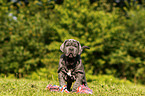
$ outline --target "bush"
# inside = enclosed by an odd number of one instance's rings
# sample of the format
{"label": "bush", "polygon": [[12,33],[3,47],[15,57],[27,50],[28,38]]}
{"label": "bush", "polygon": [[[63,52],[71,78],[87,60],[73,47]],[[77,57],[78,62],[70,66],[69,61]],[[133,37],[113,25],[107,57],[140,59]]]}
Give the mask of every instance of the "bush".
{"label": "bush", "polygon": [[114,75],[115,77],[126,78],[130,80],[138,81],[144,83],[145,73],[144,69],[145,69],[144,53],[145,45],[144,41],[145,36],[144,11],[144,7],[137,5],[136,8],[131,8],[130,10],[126,10],[128,16],[127,17],[123,15],[119,8],[113,8],[113,12],[109,12],[100,6],[99,7],[97,2],[90,6],[89,2],[88,0],[76,1],[65,0],[62,5],[55,5],[55,9],[49,7],[55,3],[53,2],[49,3],[42,0],[42,6],[39,5],[37,1],[33,2],[31,0],[27,7],[18,5],[20,9],[16,9],[11,3],[7,3],[3,0],[1,1],[0,16],[0,20],[3,22],[0,22],[0,69],[0,73],[3,73],[7,75],[10,73],[14,74],[18,73],[23,77],[32,73],[37,78],[40,76],[35,71],[44,67],[53,69],[57,69],[59,58],[61,54],[59,48],[63,41],[70,38],[73,38],[77,40],[83,45],[89,46],[91,49],[85,51],[82,55],[83,62],[85,66],[86,71],[91,70],[93,75],[101,74]]}

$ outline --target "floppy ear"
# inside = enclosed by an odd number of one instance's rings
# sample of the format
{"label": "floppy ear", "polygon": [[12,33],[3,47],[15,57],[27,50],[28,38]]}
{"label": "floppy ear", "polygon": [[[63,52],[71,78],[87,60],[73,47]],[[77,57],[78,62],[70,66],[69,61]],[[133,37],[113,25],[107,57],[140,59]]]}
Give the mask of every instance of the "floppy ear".
{"label": "floppy ear", "polygon": [[66,39],[60,47],[60,49],[63,53],[64,52],[64,48],[65,44],[67,41]]}
{"label": "floppy ear", "polygon": [[78,43],[78,55],[81,55],[82,51],[83,51],[80,43],[79,42],[80,41],[77,41]]}

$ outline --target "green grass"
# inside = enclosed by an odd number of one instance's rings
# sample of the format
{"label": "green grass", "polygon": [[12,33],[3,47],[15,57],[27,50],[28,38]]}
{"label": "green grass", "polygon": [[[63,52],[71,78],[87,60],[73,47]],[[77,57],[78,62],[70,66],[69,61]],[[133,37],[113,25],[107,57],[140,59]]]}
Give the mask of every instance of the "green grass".
{"label": "green grass", "polygon": [[[34,80],[20,79],[16,79],[0,78],[0,96],[33,96],[75,96],[80,96],[85,95],[90,96],[90,94],[85,94],[69,93],[52,92],[45,90],[45,87],[49,84],[54,84],[59,85],[58,82],[59,81],[54,81],[52,80],[48,81]],[[93,94],[91,95],[96,96],[96,95],[99,96],[116,96],[120,95],[121,96],[145,96],[145,86],[142,85],[126,84],[121,83],[123,84],[107,83],[109,84],[101,83],[103,84],[96,82],[98,81],[91,81],[93,82],[88,82],[88,86],[93,90]]]}

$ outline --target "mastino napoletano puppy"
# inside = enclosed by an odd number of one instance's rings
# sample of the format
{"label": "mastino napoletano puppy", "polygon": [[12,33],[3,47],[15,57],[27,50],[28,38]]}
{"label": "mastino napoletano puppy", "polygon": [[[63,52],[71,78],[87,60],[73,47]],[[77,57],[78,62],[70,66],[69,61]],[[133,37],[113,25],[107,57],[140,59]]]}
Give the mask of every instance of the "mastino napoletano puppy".
{"label": "mastino napoletano puppy", "polygon": [[72,92],[75,92],[77,88],[81,85],[83,85],[87,86],[87,83],[84,70],[84,65],[83,67],[82,61],[80,56],[84,48],[90,49],[88,48],[90,47],[85,46],[81,47],[81,44],[77,41],[73,39],[67,39],[69,40],[65,40],[63,44],[60,47],[60,49],[64,54],[61,55],[59,63],[58,73],[59,85],[62,86],[66,85],[66,81],[67,83],[67,89],[70,90],[72,83],[73,82],[75,81],[74,86],[73,84]]}

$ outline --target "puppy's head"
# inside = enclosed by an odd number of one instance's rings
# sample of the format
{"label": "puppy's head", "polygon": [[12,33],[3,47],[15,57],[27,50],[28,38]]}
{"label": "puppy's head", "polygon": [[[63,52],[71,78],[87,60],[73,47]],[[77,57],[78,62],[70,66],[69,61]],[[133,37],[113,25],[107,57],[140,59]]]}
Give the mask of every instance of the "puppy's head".
{"label": "puppy's head", "polygon": [[70,57],[68,58],[73,58],[77,56],[78,55],[80,55],[82,50],[81,46],[79,42],[73,39],[67,39],[69,40],[65,40],[64,42],[60,47],[60,49],[63,53],[64,51],[65,56]]}

